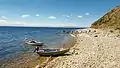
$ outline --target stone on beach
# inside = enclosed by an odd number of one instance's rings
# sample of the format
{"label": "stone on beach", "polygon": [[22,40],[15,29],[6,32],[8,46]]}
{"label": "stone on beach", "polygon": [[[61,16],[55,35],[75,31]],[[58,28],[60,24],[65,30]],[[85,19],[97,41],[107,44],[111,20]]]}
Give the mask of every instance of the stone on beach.
{"label": "stone on beach", "polygon": [[98,37],[98,35],[93,36],[96,37]]}
{"label": "stone on beach", "polygon": [[34,68],[41,68],[40,65],[38,65]]}

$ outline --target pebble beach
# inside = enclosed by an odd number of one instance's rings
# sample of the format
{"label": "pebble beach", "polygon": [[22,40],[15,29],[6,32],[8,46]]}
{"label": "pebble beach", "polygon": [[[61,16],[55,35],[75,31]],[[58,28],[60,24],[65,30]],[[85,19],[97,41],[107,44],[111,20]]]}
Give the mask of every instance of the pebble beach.
{"label": "pebble beach", "polygon": [[42,68],[120,68],[120,38],[115,35],[117,34],[112,33],[109,31],[108,31],[97,29],[87,28],[89,29],[81,30],[76,30],[74,34],[71,34],[75,37],[76,41],[75,45],[72,47],[68,53],[69,54],[71,55],[64,56],[60,56],[49,62],[48,63],[45,67]]}

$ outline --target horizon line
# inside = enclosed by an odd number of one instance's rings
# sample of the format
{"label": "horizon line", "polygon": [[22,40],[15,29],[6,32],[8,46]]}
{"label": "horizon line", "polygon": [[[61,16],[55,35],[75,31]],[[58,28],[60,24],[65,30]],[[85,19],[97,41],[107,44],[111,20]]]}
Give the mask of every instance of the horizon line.
{"label": "horizon line", "polygon": [[33,27],[37,28],[35,27],[42,28],[90,28],[88,27],[80,27],[76,26],[78,27],[73,26],[69,26],[61,27],[55,26],[57,27],[53,26],[0,26],[1,27]]}

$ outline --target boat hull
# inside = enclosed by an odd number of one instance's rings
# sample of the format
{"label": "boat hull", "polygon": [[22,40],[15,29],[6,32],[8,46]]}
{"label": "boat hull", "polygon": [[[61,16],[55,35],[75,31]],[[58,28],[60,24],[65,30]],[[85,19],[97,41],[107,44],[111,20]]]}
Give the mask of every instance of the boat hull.
{"label": "boat hull", "polygon": [[53,52],[39,52],[38,50],[37,54],[39,54],[41,56],[55,56],[62,55],[69,51],[69,49],[65,49],[65,50]]}
{"label": "boat hull", "polygon": [[43,46],[43,43],[24,43],[27,45],[38,46]]}

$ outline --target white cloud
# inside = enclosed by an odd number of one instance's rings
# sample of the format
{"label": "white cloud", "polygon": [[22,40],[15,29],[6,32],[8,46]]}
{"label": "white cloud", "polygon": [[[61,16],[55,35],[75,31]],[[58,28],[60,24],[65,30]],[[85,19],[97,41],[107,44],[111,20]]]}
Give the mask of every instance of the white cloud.
{"label": "white cloud", "polygon": [[[26,26],[28,26],[41,27],[77,27],[77,25],[73,23],[63,22],[55,22],[53,23],[32,23]],[[54,25],[53,26],[53,24],[54,24]]]}
{"label": "white cloud", "polygon": [[[40,23],[42,22],[37,23],[39,22],[35,23],[30,22],[18,21],[12,21],[4,20],[0,20],[0,26],[22,26],[35,27],[77,27],[77,25],[73,23],[65,22],[55,22],[49,23],[47,22],[43,23],[44,22]],[[54,24],[54,25],[53,26],[53,24]]]}
{"label": "white cloud", "polygon": [[90,13],[85,13],[85,15],[90,15]]}
{"label": "white cloud", "polygon": [[31,16],[27,14],[25,14],[20,16],[23,18],[25,18]]}
{"label": "white cloud", "polygon": [[72,16],[72,14],[70,15],[63,15],[64,17],[68,17],[68,18]]}
{"label": "white cloud", "polygon": [[66,22],[62,22],[60,23],[56,23],[55,26],[62,27],[77,27],[77,25],[73,23]]}
{"label": "white cloud", "polygon": [[7,17],[5,16],[1,16],[2,19],[7,19]]}
{"label": "white cloud", "polygon": [[66,17],[71,17],[67,15],[66,15]]}
{"label": "white cloud", "polygon": [[82,16],[77,16],[78,18],[82,18]]}
{"label": "white cloud", "polygon": [[38,14],[36,14],[36,16],[41,16]]}
{"label": "white cloud", "polygon": [[0,20],[0,24],[6,24],[7,22],[7,20]]}
{"label": "white cloud", "polygon": [[66,18],[63,20],[67,21],[70,20]]}
{"label": "white cloud", "polygon": [[54,16],[49,16],[48,19],[56,19],[56,17]]}
{"label": "white cloud", "polygon": [[[52,23],[39,23],[39,26],[50,27],[77,27],[77,25],[73,23],[65,22],[56,22]],[[53,26],[53,24],[54,24],[54,25]],[[38,26],[38,25],[37,24],[37,26]]]}
{"label": "white cloud", "polygon": [[71,17],[68,15],[63,15],[63,16],[67,17]]}
{"label": "white cloud", "polygon": [[23,26],[28,24],[25,22],[12,21],[4,20],[0,20],[0,26]]}

